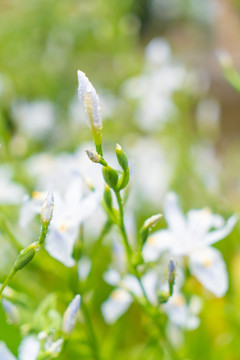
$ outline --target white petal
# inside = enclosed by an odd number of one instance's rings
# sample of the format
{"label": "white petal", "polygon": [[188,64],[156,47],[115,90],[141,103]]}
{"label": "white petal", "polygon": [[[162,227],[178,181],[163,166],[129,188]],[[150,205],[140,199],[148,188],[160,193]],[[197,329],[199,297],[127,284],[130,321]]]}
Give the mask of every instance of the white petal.
{"label": "white petal", "polygon": [[120,282],[120,286],[126,289],[134,295],[139,297],[143,295],[142,290],[138,281],[136,277],[132,275],[126,275]]}
{"label": "white petal", "polygon": [[65,266],[70,267],[74,266],[75,262],[72,256],[74,245],[75,242],[78,234],[78,229],[76,228],[72,229],[68,229],[64,231],[50,227],[50,230],[47,236],[46,241],[45,247],[48,252],[51,256],[64,264]]}
{"label": "white petal", "polygon": [[109,298],[102,304],[101,308],[102,314],[105,320],[108,324],[112,324],[127,311],[129,307],[132,302],[132,298],[128,292],[122,289],[118,289],[111,293],[111,294]]}
{"label": "white petal", "polygon": [[86,256],[82,256],[78,264],[78,275],[81,280],[85,280],[88,276],[90,272],[91,268],[91,260]]}
{"label": "white petal", "polygon": [[113,286],[117,286],[119,284],[121,277],[120,279],[120,275],[118,271],[114,269],[110,269],[104,273],[103,276],[105,281],[109,284]]}
{"label": "white petal", "polygon": [[176,194],[172,192],[167,194],[164,203],[164,215],[168,224],[170,230],[174,231],[176,233],[182,233],[186,231],[186,220],[183,212],[179,205],[178,199]]}
{"label": "white petal", "polygon": [[142,278],[142,282],[145,290],[150,301],[154,304],[158,303],[157,302],[157,291],[158,279],[158,275],[156,271],[152,270],[145,274]]}
{"label": "white petal", "polygon": [[176,241],[174,237],[172,232],[168,230],[161,230],[156,232],[152,235],[148,237],[146,244],[144,245],[143,252],[143,257],[145,262],[156,261],[160,256],[163,252],[169,249],[173,249],[176,245]]}
{"label": "white petal", "polygon": [[20,210],[19,219],[19,226],[23,228],[27,227],[32,220],[33,220],[35,216],[41,212],[42,199],[41,198],[37,199],[34,198],[30,199],[28,198],[30,197],[26,196],[23,202],[22,206]]}
{"label": "white petal", "polygon": [[230,234],[238,220],[238,216],[234,215],[227,220],[225,224],[221,229],[213,231],[207,234],[204,239],[203,242],[204,245],[210,245],[226,237]]}
{"label": "white petal", "polygon": [[101,198],[101,194],[98,192],[91,192],[91,193],[80,201],[79,205],[76,209],[77,212],[76,217],[76,218],[79,223],[84,221],[93,214],[93,213],[97,208],[100,203]]}
{"label": "white petal", "polygon": [[40,349],[40,343],[35,336],[29,336],[25,338],[24,338],[19,347],[19,360],[36,360]]}
{"label": "white petal", "polygon": [[4,342],[0,342],[0,359],[3,360],[16,360],[16,359],[7,347]]}
{"label": "white petal", "polygon": [[203,238],[211,228],[220,228],[224,223],[224,219],[219,215],[212,214],[210,210],[208,209],[200,209],[196,210],[190,210],[187,215],[188,221],[188,230],[191,235],[192,241],[197,242],[202,240]]}
{"label": "white petal", "polygon": [[208,247],[194,252],[189,256],[189,265],[191,273],[198,279],[205,288],[212,292],[215,296],[219,297],[223,296],[226,292],[228,288],[228,279],[226,266],[221,254],[217,249],[212,248]]}
{"label": "white petal", "polygon": [[178,326],[182,328],[185,328],[191,330],[196,329],[199,325],[200,321],[197,316],[191,314],[190,310],[185,301],[184,297],[180,294],[176,294],[171,297],[167,303],[162,306],[163,309],[168,316],[171,322]]}

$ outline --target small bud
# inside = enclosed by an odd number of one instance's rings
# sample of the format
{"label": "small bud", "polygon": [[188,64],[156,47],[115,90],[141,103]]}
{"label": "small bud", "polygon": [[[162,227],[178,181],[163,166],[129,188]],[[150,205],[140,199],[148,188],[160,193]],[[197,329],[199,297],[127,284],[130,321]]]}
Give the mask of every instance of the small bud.
{"label": "small bud", "polygon": [[162,217],[162,214],[157,214],[152,216],[146,220],[145,221],[143,225],[143,228],[146,228],[150,230],[157,224]]}
{"label": "small bud", "polygon": [[54,200],[53,193],[51,192],[49,192],[45,200],[43,201],[41,213],[41,219],[44,224],[47,225],[50,223],[52,217],[53,211]]}
{"label": "small bud", "polygon": [[162,291],[158,293],[158,302],[161,304],[166,303],[168,301],[169,297],[169,293],[164,291]]}
{"label": "small bud", "polygon": [[116,146],[116,153],[119,164],[124,171],[126,171],[128,168],[128,160],[126,155],[123,151],[120,145],[118,143]]}
{"label": "small bud", "polygon": [[15,272],[25,267],[33,258],[34,257],[39,246],[37,242],[33,243],[26,248],[21,251],[16,260],[14,266],[14,270]]}
{"label": "small bud", "polygon": [[105,186],[104,195],[104,200],[109,209],[113,208],[112,207],[112,198],[111,191],[108,185]]}
{"label": "small bud", "polygon": [[168,266],[168,277],[169,289],[169,293],[171,297],[173,293],[173,287],[175,282],[176,272],[176,265],[173,259],[170,259]]}
{"label": "small bud", "polygon": [[161,214],[157,214],[152,216],[146,220],[145,221],[140,231],[141,236],[142,240],[142,246],[144,245],[148,237],[149,233],[151,230],[158,222],[161,218],[162,216]]}
{"label": "small bud", "polygon": [[118,174],[115,170],[108,166],[107,166],[103,168],[102,171],[104,179],[109,186],[109,187],[115,189],[118,181]]}
{"label": "small bud", "polygon": [[69,336],[72,332],[74,328],[75,327],[77,314],[80,307],[81,300],[81,296],[80,295],[76,295],[68,306],[65,312],[63,317],[63,321],[62,330],[65,335]]}
{"label": "small bud", "polygon": [[95,163],[99,163],[104,166],[107,166],[107,163],[106,162],[101,155],[99,155],[96,151],[87,149],[85,150],[87,154],[87,155],[91,161]]}

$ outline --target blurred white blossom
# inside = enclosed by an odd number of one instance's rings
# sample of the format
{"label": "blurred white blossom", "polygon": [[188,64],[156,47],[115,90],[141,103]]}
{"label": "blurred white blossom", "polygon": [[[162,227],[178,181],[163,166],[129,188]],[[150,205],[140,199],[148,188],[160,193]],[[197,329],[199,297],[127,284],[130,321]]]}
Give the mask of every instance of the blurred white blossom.
{"label": "blurred white blossom", "polygon": [[22,200],[24,195],[24,189],[22,185],[18,184],[12,180],[13,174],[13,172],[10,167],[4,165],[0,167],[0,204],[5,205],[13,205],[21,203]]}
{"label": "blurred white blossom", "polygon": [[13,105],[13,115],[21,131],[25,134],[32,138],[43,138],[53,127],[55,123],[55,110],[53,105],[51,102],[42,100],[43,101],[25,102],[18,102]]}
{"label": "blurred white blossom", "polygon": [[[219,215],[214,215],[208,209],[194,210],[189,211],[186,218],[179,206],[177,196],[173,193],[168,193],[164,203],[164,215],[168,225],[168,229],[158,231],[149,237],[144,247],[143,253],[145,261],[156,261],[165,250],[176,256],[180,257],[187,256],[189,260],[189,266],[192,273],[202,284],[207,289],[213,293],[218,297],[223,296],[227,290],[228,286],[228,280],[226,266],[219,250],[215,249],[211,245],[224,238],[230,234],[237,221],[237,216],[230,217],[224,224],[224,219]],[[217,230],[210,231],[213,227]]]}
{"label": "blurred white blossom", "polygon": [[186,83],[186,79],[187,73],[185,67],[181,64],[173,60],[170,47],[166,40],[159,38],[154,38],[147,46],[145,50],[146,64],[142,74],[125,82],[123,86],[123,92],[127,97],[137,100],[137,107],[135,116],[135,120],[139,127],[148,132],[154,131],[162,128],[164,123],[174,116],[179,111],[172,100],[172,96],[176,90],[183,89]]}

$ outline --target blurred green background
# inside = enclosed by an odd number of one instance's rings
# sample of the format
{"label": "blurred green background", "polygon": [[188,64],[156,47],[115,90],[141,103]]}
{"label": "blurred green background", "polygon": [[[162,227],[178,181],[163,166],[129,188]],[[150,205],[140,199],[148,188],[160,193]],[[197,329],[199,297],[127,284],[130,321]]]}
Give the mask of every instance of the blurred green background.
{"label": "blurred green background", "polygon": [[[230,54],[236,67],[240,68],[240,23],[239,2],[231,0],[110,0],[36,0],[28,1],[0,0],[0,152],[1,168],[11,168],[12,178],[23,185],[28,194],[35,190],[36,182],[26,171],[26,161],[31,156],[45,151],[54,156],[64,152],[73,153],[82,144],[93,140],[77,100],[77,69],[84,71],[97,90],[103,103],[104,129],[103,134],[105,151],[114,151],[115,143],[119,142],[136,164],[136,174],[144,180],[134,183],[141,196],[133,198],[136,224],[139,229],[144,218],[162,210],[162,198],[168,189],[177,191],[184,209],[208,207],[226,218],[239,210],[240,194],[240,126],[239,122],[240,96],[229,84],[224,77],[215,55],[217,49],[226,49]],[[239,360],[240,302],[240,225],[238,224],[231,235],[217,245],[222,252],[228,268],[230,281],[229,291],[223,299],[216,299],[191,278],[185,285],[187,292],[203,296],[203,309],[200,315],[201,326],[193,331],[183,331],[184,340],[178,349],[182,359]],[[93,240],[86,244],[86,251],[94,263],[85,291],[89,296],[89,306],[106,359],[160,359],[153,341],[146,350],[143,344],[152,330],[136,304],[114,325],[109,327],[104,323],[100,311],[100,306],[112,289],[101,280],[110,260],[110,241],[104,242],[97,252]],[[48,255],[46,251],[41,250],[41,254],[12,281],[13,288],[29,296],[29,308],[22,311],[22,323],[31,321],[32,314],[47,295],[52,293],[57,295],[56,299],[49,298],[49,307],[55,306],[61,314],[71,299],[73,273]],[[1,281],[8,272],[17,254],[16,243],[2,224],[0,243],[2,247],[0,273]],[[80,323],[72,336],[66,353],[61,359],[91,359],[86,343],[84,326]],[[5,341],[15,356],[21,338],[19,327],[8,324],[1,309],[0,314],[0,339]],[[6,218],[12,233],[18,235],[18,206],[1,203],[1,214]],[[157,37],[163,46],[158,50],[148,44]],[[155,113],[158,104],[161,109]]]}

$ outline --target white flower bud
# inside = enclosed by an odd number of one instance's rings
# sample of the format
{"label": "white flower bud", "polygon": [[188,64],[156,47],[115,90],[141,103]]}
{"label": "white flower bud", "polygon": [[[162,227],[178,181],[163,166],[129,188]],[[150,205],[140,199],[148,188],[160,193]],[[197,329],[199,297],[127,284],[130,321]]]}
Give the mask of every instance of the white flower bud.
{"label": "white flower bud", "polygon": [[75,296],[72,301],[68,306],[64,314],[63,318],[63,322],[62,329],[64,334],[68,336],[70,335],[74,328],[76,321],[77,314],[80,307],[81,300],[81,296],[79,294]]}
{"label": "white flower bud", "polygon": [[49,192],[46,199],[43,201],[41,213],[41,219],[44,224],[48,224],[50,221],[52,217],[53,211],[54,200],[53,193],[51,192]]}
{"label": "white flower bud", "polygon": [[150,229],[156,225],[161,218],[162,216],[162,214],[157,214],[155,215],[154,215],[147,219],[144,223],[143,227],[146,228]]}
{"label": "white flower bud", "polygon": [[81,103],[83,104],[84,110],[90,122],[91,127],[93,132],[95,130],[100,131],[102,128],[102,116],[100,102],[99,97],[97,94],[95,89],[89,80],[86,76],[82,71],[78,70],[78,96]]}
{"label": "white flower bud", "polygon": [[152,216],[146,220],[145,221],[140,231],[141,236],[142,240],[142,246],[144,245],[149,235],[149,231],[156,225],[162,216],[161,214],[157,214]]}
{"label": "white flower bud", "polygon": [[96,151],[89,149],[84,150],[86,151],[87,155],[91,161],[95,163],[99,163],[104,166],[107,166],[107,163],[106,162],[101,155],[99,155]]}

